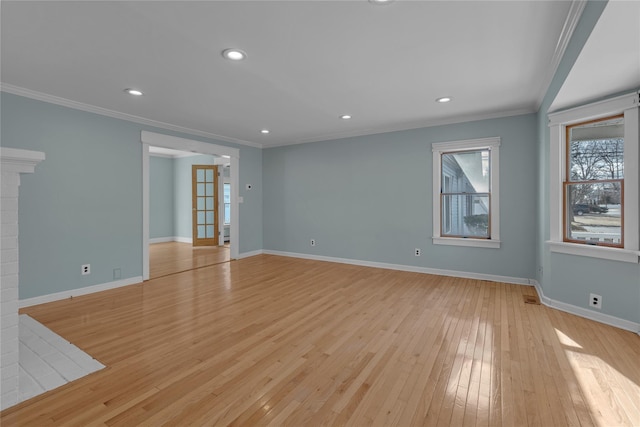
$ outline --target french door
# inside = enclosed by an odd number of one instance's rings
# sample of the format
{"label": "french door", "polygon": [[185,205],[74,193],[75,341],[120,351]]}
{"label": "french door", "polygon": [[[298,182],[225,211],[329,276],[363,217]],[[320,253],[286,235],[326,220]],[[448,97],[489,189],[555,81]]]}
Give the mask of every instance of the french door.
{"label": "french door", "polygon": [[217,166],[211,165],[192,165],[192,224],[193,246],[217,246],[219,233],[218,228],[218,173]]}

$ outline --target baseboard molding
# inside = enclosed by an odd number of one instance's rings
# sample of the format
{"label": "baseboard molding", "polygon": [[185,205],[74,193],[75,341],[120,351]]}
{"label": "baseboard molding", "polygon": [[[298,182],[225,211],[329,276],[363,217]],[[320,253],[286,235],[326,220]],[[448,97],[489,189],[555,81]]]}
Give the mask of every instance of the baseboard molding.
{"label": "baseboard molding", "polygon": [[30,298],[18,301],[19,308],[23,308],[46,303],[98,292],[117,288],[134,284],[141,283],[144,279],[140,276],[130,278],[107,283],[90,286],[56,293]]}
{"label": "baseboard molding", "polygon": [[150,238],[149,240],[149,244],[153,244],[162,243],[171,242],[175,241],[175,237],[161,237],[159,238]]}
{"label": "baseboard molding", "polygon": [[187,243],[191,244],[193,242],[192,238],[188,238],[176,236],[171,236],[167,237],[153,238],[149,239],[149,244],[163,243],[170,242],[174,242]]}
{"label": "baseboard molding", "polygon": [[241,259],[250,257],[260,255],[267,252],[261,250],[255,250],[257,251],[252,251],[238,254],[238,255],[237,259]]}
{"label": "baseboard molding", "polygon": [[592,310],[555,300],[545,296],[541,285],[537,280],[531,279],[530,282],[536,289],[540,298],[541,303],[549,307],[556,309],[585,318],[622,329],[627,330],[640,335],[640,323],[633,322],[603,313],[599,313]]}
{"label": "baseboard molding", "polygon": [[269,250],[263,250],[262,253],[267,254],[306,259],[332,262],[362,266],[403,271],[445,276],[500,282],[523,285],[530,285],[530,279],[505,276],[466,272],[461,271],[438,269],[397,264],[375,262],[351,259],[288,252]]}

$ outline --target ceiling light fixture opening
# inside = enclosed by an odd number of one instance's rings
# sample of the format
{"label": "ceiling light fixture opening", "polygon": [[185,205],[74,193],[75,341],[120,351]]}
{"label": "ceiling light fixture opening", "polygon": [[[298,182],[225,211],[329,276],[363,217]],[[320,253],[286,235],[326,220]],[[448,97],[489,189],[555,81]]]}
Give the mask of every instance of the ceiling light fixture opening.
{"label": "ceiling light fixture opening", "polygon": [[126,88],[128,89],[124,89],[124,92],[130,95],[137,96],[142,96],[143,94],[144,93],[139,90],[131,88]]}
{"label": "ceiling light fixture opening", "polygon": [[453,99],[450,97],[441,97],[436,99],[436,102],[441,103],[446,103],[451,101]]}
{"label": "ceiling light fixture opening", "polygon": [[392,3],[395,0],[369,0],[369,2],[375,5],[384,5]]}
{"label": "ceiling light fixture opening", "polygon": [[267,129],[262,129],[260,132],[263,134],[268,134],[271,132]]}
{"label": "ceiling light fixture opening", "polygon": [[339,118],[344,120],[348,120],[352,118],[352,116],[347,114],[343,114],[345,115],[340,115]]}
{"label": "ceiling light fixture opening", "polygon": [[228,48],[223,51],[222,54],[223,57],[229,60],[235,61],[239,61],[245,59],[247,55],[246,54],[245,52],[239,49],[232,48]]}

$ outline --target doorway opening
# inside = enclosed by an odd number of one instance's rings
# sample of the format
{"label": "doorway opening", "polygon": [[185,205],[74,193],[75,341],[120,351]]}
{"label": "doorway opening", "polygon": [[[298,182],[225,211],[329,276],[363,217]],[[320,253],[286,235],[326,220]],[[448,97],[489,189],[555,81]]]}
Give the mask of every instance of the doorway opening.
{"label": "doorway opening", "polygon": [[[143,147],[143,276],[144,280],[224,262],[238,258],[238,183],[239,150],[233,148],[143,131],[140,136]],[[194,165],[202,165],[203,179],[192,184],[195,172]],[[203,209],[198,210],[198,189],[203,189],[202,202]],[[210,239],[198,240],[198,231],[202,231],[205,239],[208,233]],[[218,197],[206,198],[207,191],[217,193]],[[205,180],[208,172],[211,179],[210,183]],[[215,172],[216,182],[212,179]]]}

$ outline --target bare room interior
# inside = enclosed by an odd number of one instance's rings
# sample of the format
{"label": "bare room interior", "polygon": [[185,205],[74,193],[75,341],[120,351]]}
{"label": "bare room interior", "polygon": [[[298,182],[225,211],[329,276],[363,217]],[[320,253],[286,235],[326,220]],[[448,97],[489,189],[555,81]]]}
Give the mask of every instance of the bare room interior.
{"label": "bare room interior", "polygon": [[2,1],[0,98],[1,248],[1,426],[273,425],[312,426],[640,426],[640,1],[412,1],[408,0],[264,1],[65,2],[55,1]]}

